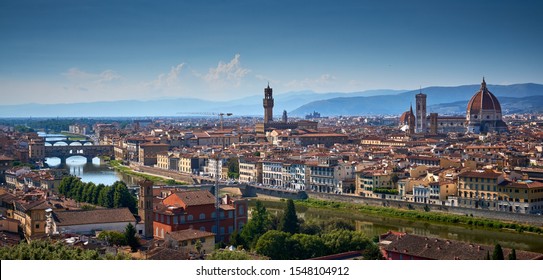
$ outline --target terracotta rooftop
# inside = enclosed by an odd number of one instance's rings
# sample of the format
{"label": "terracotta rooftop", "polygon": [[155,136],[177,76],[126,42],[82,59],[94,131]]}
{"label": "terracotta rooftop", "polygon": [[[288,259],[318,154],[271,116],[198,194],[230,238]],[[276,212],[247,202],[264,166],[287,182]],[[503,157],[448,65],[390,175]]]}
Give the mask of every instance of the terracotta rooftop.
{"label": "terracotta rooftop", "polygon": [[215,236],[215,234],[210,232],[203,231],[191,229],[187,229],[187,230],[174,231],[167,234],[175,240],[180,241],[184,241],[191,240],[208,237]]}
{"label": "terracotta rooftop", "polygon": [[[487,253],[493,254],[494,246],[466,243],[458,241],[427,237],[404,233],[390,232],[381,236],[380,241],[380,247],[386,251],[406,254],[427,259],[440,260],[482,260],[486,259]],[[532,252],[516,250],[516,255],[518,260],[524,260],[543,259],[543,254]],[[511,249],[503,248],[504,257],[510,253]]]}
{"label": "terracotta rooftop", "polygon": [[54,218],[56,223],[62,226],[87,224],[108,223],[128,222],[135,223],[136,219],[133,215],[128,208],[115,208],[113,209],[100,209],[84,211],[62,211],[54,212]]}
{"label": "terracotta rooftop", "polygon": [[466,171],[459,174],[458,177],[462,177],[479,178],[497,179],[498,178],[503,174],[495,172],[491,170],[486,170],[482,172],[478,171]]}
{"label": "terracotta rooftop", "polygon": [[188,206],[192,206],[210,204],[214,204],[215,202],[215,197],[208,191],[202,190],[198,190],[200,191],[189,191],[177,192],[171,195],[175,195],[177,196]]}

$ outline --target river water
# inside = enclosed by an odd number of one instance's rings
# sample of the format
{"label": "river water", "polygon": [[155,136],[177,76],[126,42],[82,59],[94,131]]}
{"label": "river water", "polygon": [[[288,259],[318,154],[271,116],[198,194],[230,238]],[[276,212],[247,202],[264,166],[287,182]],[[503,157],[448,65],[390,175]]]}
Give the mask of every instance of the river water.
{"label": "river water", "polygon": [[[87,163],[87,158],[80,156],[74,156],[67,159],[64,167],[68,170],[70,174],[81,178],[82,182],[92,182],[96,184],[112,185],[115,181],[123,181],[129,185],[137,185],[137,178],[117,172],[106,164],[100,162],[100,158],[94,158],[92,163]],[[60,159],[56,158],[47,158],[45,163],[50,167],[54,167],[56,168],[60,167]]]}
{"label": "river water", "polygon": [[[298,216],[306,221],[328,221],[341,219],[350,223],[355,226],[356,230],[364,232],[369,237],[371,237],[385,233],[390,230],[437,238],[456,240],[471,243],[476,243],[494,246],[497,242],[504,247],[535,252],[543,253],[543,235],[539,235],[528,233],[519,233],[514,231],[496,230],[488,230],[471,227],[436,223],[422,222],[411,220],[378,216],[374,216],[352,211],[334,210],[303,207],[296,207]],[[263,201],[264,206],[272,213],[278,213],[282,211],[284,203],[272,201]],[[254,203],[250,204],[254,207]]]}

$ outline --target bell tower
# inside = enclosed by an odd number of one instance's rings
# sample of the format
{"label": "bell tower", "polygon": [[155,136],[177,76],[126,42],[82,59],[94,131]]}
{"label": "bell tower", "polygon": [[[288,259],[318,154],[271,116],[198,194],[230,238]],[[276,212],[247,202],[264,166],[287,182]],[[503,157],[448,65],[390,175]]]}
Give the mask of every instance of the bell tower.
{"label": "bell tower", "polygon": [[268,86],[264,90],[265,95],[263,100],[264,114],[264,124],[268,123],[273,122],[273,112],[274,100],[272,94],[272,87],[271,89],[268,82]]}
{"label": "bell tower", "polygon": [[426,101],[427,95],[420,92],[420,93],[416,95],[416,133],[426,133],[427,131],[426,107]]}
{"label": "bell tower", "polygon": [[147,179],[139,182],[140,189],[139,193],[139,197],[138,214],[144,222],[144,230],[143,237],[149,239],[153,238],[153,182]]}

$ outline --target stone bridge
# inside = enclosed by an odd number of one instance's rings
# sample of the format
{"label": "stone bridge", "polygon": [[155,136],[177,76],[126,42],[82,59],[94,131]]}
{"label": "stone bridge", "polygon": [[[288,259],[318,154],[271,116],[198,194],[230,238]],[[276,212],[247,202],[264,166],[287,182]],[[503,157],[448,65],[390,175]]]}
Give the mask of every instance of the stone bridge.
{"label": "stone bridge", "polygon": [[67,158],[74,156],[81,156],[86,157],[88,162],[92,162],[93,158],[101,156],[105,156],[114,157],[114,150],[112,145],[79,145],[75,146],[44,146],[44,158],[51,157],[57,157],[61,159],[61,163],[65,163]]}
{"label": "stone bridge", "polygon": [[45,144],[50,144],[51,146],[55,146],[55,144],[60,143],[65,143],[68,145],[74,146],[77,145],[77,146],[82,145],[93,145],[93,141],[89,140],[69,140],[65,139],[67,140],[51,140],[45,141]]}

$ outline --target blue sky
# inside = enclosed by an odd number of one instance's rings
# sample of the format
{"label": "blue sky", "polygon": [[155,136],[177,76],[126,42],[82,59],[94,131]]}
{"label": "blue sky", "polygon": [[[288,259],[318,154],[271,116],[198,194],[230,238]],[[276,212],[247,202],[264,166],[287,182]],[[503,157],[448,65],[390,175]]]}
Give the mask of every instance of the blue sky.
{"label": "blue sky", "polygon": [[421,86],[450,86],[479,83],[484,75],[489,84],[543,83],[543,17],[543,2],[535,1],[479,1],[267,1],[261,0],[223,1],[44,1],[4,0],[0,2],[0,104],[43,103],[64,103],[111,100],[193,97],[214,100],[226,100],[261,94],[268,81],[276,93],[305,90],[320,92],[349,92],[373,89],[415,89]]}

